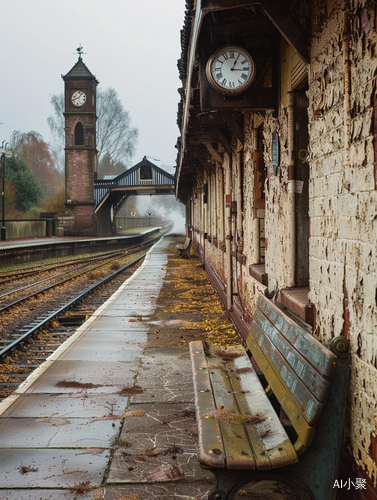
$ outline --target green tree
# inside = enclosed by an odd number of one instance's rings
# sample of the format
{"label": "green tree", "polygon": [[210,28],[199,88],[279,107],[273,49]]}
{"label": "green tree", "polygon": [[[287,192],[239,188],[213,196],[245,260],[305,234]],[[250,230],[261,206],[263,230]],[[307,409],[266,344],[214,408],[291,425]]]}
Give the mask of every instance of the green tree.
{"label": "green tree", "polygon": [[30,173],[36,178],[42,189],[43,199],[39,198],[40,206],[44,208],[47,203],[56,196],[57,192],[64,187],[64,181],[63,174],[56,169],[54,161],[50,153],[48,144],[43,141],[43,137],[38,133],[33,131],[23,133],[20,131],[14,131],[11,138],[11,147],[15,156],[18,160],[22,160],[28,165]]}
{"label": "green tree", "polygon": [[16,208],[23,211],[28,211],[33,206],[37,205],[43,195],[42,188],[37,179],[30,169],[26,161],[21,157],[15,155],[7,160],[5,171],[5,179],[14,186],[16,197]]}

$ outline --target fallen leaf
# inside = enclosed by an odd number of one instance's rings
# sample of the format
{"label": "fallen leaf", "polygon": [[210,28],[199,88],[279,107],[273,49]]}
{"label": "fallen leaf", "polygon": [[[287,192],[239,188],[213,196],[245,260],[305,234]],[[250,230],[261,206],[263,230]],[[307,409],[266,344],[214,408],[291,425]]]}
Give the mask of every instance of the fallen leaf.
{"label": "fallen leaf", "polygon": [[124,417],[136,417],[145,415],[145,410],[135,410],[133,411],[129,411],[124,414]]}
{"label": "fallen leaf", "polygon": [[99,454],[103,453],[104,449],[96,448],[90,448],[85,450],[81,453],[79,453],[79,455],[88,454]]}
{"label": "fallen leaf", "polygon": [[160,454],[160,451],[155,449],[146,448],[144,451],[144,454],[148,456],[155,456]]}
{"label": "fallen leaf", "polygon": [[238,374],[242,374],[251,373],[253,372],[253,369],[250,367],[245,367],[243,368],[237,369],[234,371]]}
{"label": "fallen leaf", "polygon": [[182,466],[172,465],[167,465],[158,468],[151,471],[147,477],[147,481],[157,482],[172,481],[176,481],[184,477],[184,472]]}
{"label": "fallen leaf", "polygon": [[54,426],[59,426],[66,425],[71,422],[67,419],[57,418],[42,418],[40,419],[36,419],[37,422],[45,422],[50,423]]}
{"label": "fallen leaf", "polygon": [[25,466],[21,463],[20,467],[20,472],[23,474],[30,472],[35,472],[39,470],[30,466]]}
{"label": "fallen leaf", "polygon": [[79,494],[83,494],[88,492],[92,490],[92,486],[90,481],[84,481],[86,482],[81,482],[77,484],[75,482],[74,487],[75,491]]}
{"label": "fallen leaf", "polygon": [[124,387],[119,393],[120,395],[129,396],[130,396],[142,393],[143,391],[144,390],[140,387],[136,385],[135,385],[131,387]]}
{"label": "fallen leaf", "polygon": [[236,412],[227,411],[222,409],[218,409],[216,410],[212,410],[202,415],[206,418],[217,418],[224,421],[235,424],[257,424],[265,420],[265,419],[257,416],[255,417],[251,415],[242,415]]}

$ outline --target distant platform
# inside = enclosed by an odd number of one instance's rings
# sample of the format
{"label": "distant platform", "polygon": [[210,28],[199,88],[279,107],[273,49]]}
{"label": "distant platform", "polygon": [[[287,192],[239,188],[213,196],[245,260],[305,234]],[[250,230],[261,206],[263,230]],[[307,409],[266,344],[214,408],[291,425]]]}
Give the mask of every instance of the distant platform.
{"label": "distant platform", "polygon": [[147,240],[149,236],[155,233],[163,232],[161,226],[156,227],[148,227],[129,229],[124,230],[113,236],[96,238],[92,237],[50,237],[17,239],[2,241],[0,243],[0,265],[11,264],[18,264],[38,260],[90,253],[102,252],[115,250],[142,243]]}

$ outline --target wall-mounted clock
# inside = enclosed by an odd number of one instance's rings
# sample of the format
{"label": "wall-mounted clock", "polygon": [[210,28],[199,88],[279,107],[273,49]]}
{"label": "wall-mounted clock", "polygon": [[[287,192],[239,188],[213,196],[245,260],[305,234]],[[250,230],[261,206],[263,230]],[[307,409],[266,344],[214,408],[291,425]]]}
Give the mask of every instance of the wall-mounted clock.
{"label": "wall-mounted clock", "polygon": [[209,59],[206,66],[206,76],[211,86],[216,90],[224,95],[236,95],[245,91],[252,83],[255,77],[256,70],[254,61],[249,53],[245,49],[235,46],[228,46],[218,49]]}
{"label": "wall-mounted clock", "polygon": [[86,96],[85,92],[81,91],[75,91],[72,96],[71,100],[74,105],[77,106],[82,106],[86,101]]}

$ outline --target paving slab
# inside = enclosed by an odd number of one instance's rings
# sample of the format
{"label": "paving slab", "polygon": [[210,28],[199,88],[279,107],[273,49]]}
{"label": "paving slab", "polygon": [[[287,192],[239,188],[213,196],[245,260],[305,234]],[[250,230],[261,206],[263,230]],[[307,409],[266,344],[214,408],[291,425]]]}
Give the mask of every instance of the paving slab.
{"label": "paving slab", "polygon": [[105,492],[104,500],[115,500],[124,498],[124,500],[187,500],[200,499],[207,491],[213,487],[213,481],[202,481],[188,482],[174,483],[170,483],[160,484],[156,483],[150,484],[114,486],[106,487]]}
{"label": "paving slab", "polygon": [[[29,389],[29,393],[74,393],[79,392],[87,394],[113,393],[117,393],[121,391],[123,387],[132,383],[134,374],[130,370],[131,365],[125,362],[113,362],[110,364],[105,361],[97,361],[67,360],[56,360],[32,385]],[[93,387],[84,386],[75,388],[57,386],[60,381],[74,382],[78,382],[82,384],[93,384]],[[133,353],[131,361],[135,357]]]}
{"label": "paving slab", "polygon": [[192,378],[191,363],[187,346],[184,348],[165,348],[145,349],[142,361],[144,367],[149,369],[141,372],[138,376],[137,383],[143,388],[143,392],[132,397],[132,404],[164,402],[194,402],[194,396]]}
{"label": "paving slab", "polygon": [[[93,500],[97,499],[99,500],[103,498],[103,492],[98,490],[94,490],[86,494],[82,494],[78,497],[76,492],[73,490],[41,489],[31,490],[32,489],[24,490],[17,489],[2,491],[0,488],[0,500],[79,500]],[[101,495],[95,497],[96,492]]]}
{"label": "paving slab", "polygon": [[142,351],[139,345],[139,342],[143,342],[143,336],[141,336],[133,342],[121,343],[117,340],[97,338],[99,336],[90,336],[82,339],[78,345],[73,349],[68,350],[61,359],[68,361],[69,360],[93,361],[94,365],[99,361],[106,361],[110,363],[133,359],[138,354]]}
{"label": "paving slab", "polygon": [[201,480],[210,478],[209,473],[201,468],[197,460],[197,434],[194,407],[186,404],[169,404],[159,404],[131,405],[130,410],[126,415],[120,438],[127,446],[118,448],[115,452],[111,465],[107,483],[126,483],[165,482],[183,480]]}
{"label": "paving slab", "polygon": [[106,312],[105,317],[108,316],[118,316],[122,315],[125,321],[128,321],[128,318],[140,315],[149,316],[154,313],[155,309],[155,304],[151,301],[146,301],[143,303],[139,302],[135,303],[127,303],[127,304],[119,302],[110,305]]}
{"label": "paving slab", "polygon": [[[132,322],[125,324],[123,328],[114,329],[110,330],[111,320],[110,318],[106,318],[105,324],[97,323],[95,328],[91,328],[90,333],[90,338],[115,342],[119,342],[120,346],[139,342],[141,341],[145,341],[147,337],[146,332],[148,330],[148,326],[139,326],[141,322],[133,320]],[[86,340],[86,335],[81,338]],[[138,324],[135,325],[136,321]]]}
{"label": "paving slab", "polygon": [[[109,450],[97,450],[95,455],[92,450],[62,449],[19,449],[0,449],[0,486],[10,488],[65,488],[72,487],[80,482],[90,481],[93,486],[100,486],[107,467],[110,454]],[[22,474],[20,464],[37,470]]]}
{"label": "paving slab", "polygon": [[69,418],[73,417],[80,418],[84,417],[89,418],[107,417],[111,414],[118,415],[122,415],[125,411],[128,404],[129,398],[125,396],[111,394],[101,395],[92,395],[77,393],[68,393],[66,394],[27,394],[23,395],[9,408],[0,416],[0,420],[6,418],[41,418],[46,417],[65,418]]}
{"label": "paving slab", "polygon": [[96,448],[105,447],[109,447],[114,439],[118,436],[121,424],[119,419],[107,419],[106,417],[84,418],[64,418],[50,417],[32,418],[11,418],[1,419],[0,424],[0,448],[16,448],[20,447],[33,448],[56,448],[65,447],[74,448],[91,447]]}
{"label": "paving slab", "polygon": [[139,314],[124,316],[120,310],[119,315],[102,315],[101,318],[91,325],[90,333],[102,332],[103,337],[112,337],[113,333],[115,335],[123,334],[123,340],[127,340],[128,335],[144,334],[148,328],[148,317],[142,316],[142,321],[138,320]]}

